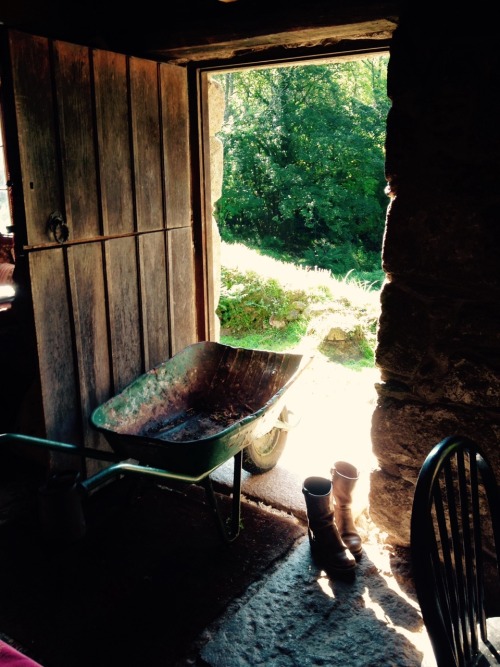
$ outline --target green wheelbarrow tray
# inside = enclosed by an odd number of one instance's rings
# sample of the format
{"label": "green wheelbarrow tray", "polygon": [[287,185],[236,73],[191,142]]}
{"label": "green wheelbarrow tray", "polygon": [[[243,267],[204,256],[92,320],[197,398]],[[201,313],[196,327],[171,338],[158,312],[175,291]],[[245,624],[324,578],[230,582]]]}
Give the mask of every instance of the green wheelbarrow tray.
{"label": "green wheelbarrow tray", "polygon": [[113,451],[122,459],[134,459],[143,465],[161,468],[176,478],[196,482],[239,453],[247,449],[253,454],[242,457],[243,467],[251,472],[264,472],[276,464],[276,450],[282,451],[287,432],[285,394],[311,360],[304,355],[238,348],[214,342],[200,342],[187,347],[173,357],[137,378],[122,391],[95,409],[91,416],[91,424],[104,435]]}

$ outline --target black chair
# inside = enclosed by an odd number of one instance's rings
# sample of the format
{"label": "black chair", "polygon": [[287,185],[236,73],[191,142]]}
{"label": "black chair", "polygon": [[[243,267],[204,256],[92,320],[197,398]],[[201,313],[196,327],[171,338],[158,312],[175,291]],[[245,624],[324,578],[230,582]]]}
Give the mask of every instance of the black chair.
{"label": "black chair", "polygon": [[500,613],[494,604],[500,604],[500,562],[499,558],[500,528],[499,490],[491,465],[478,445],[467,437],[453,436],[444,439],[433,448],[425,459],[419,474],[414,495],[411,519],[411,555],[413,576],[423,620],[439,667],[462,667],[474,665],[500,664],[500,618]]}

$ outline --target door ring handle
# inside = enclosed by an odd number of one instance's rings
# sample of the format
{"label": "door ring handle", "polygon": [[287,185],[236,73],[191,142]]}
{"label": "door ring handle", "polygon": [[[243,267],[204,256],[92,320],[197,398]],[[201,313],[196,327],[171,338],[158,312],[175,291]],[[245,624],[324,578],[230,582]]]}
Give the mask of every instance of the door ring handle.
{"label": "door ring handle", "polygon": [[52,234],[53,238],[57,243],[62,244],[68,240],[69,236],[69,230],[64,219],[62,215],[59,211],[55,211],[50,214],[47,223],[47,232],[49,235]]}

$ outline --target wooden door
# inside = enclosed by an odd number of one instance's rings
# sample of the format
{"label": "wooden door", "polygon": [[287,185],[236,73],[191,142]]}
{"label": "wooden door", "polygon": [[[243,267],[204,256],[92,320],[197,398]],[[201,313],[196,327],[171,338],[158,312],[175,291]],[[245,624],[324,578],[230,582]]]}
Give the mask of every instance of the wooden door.
{"label": "wooden door", "polygon": [[[15,234],[21,247],[18,261],[26,267],[31,293],[43,417],[38,436],[88,447],[109,448],[89,425],[91,410],[150,368],[167,359],[187,345],[205,337],[196,323],[204,319],[200,293],[197,250],[194,244],[187,72],[183,68],[52,40],[15,31],[4,32],[2,94],[6,125],[6,150],[13,193]],[[87,460],[89,472],[97,464]]]}

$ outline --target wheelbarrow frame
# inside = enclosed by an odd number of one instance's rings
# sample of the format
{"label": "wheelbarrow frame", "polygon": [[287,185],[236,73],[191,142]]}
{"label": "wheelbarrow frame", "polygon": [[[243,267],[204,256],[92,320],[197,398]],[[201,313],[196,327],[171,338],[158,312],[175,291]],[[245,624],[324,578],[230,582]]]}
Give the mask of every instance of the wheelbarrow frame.
{"label": "wheelbarrow frame", "polygon": [[[118,394],[96,408],[90,418],[92,426],[104,435],[113,453],[19,434],[0,434],[0,441],[11,444],[24,443],[109,462],[111,465],[79,483],[82,489],[89,493],[113,477],[124,474],[138,474],[203,486],[218,529],[225,542],[232,542],[240,533],[242,468],[246,465],[250,473],[263,472],[274,466],[276,459],[271,457],[262,469],[244,455],[245,450],[259,441],[265,442],[268,435],[281,431],[279,437],[272,438],[282,450],[289,424],[282,419],[288,415],[284,402],[286,392],[312,360],[301,355],[239,348],[212,342],[200,342],[187,347],[170,359],[137,378]],[[212,485],[211,473],[232,458],[234,463],[232,508],[229,522],[223,516]],[[214,409],[222,406],[222,413],[230,413],[231,419],[219,426]],[[206,422],[211,426],[206,432],[200,427]]]}
{"label": "wheelbarrow frame", "polygon": [[21,434],[9,433],[0,434],[0,443],[6,446],[15,444],[30,445],[81,457],[87,457],[112,463],[112,464],[88,478],[78,482],[78,488],[87,496],[115,477],[123,475],[141,475],[153,477],[159,480],[164,479],[188,483],[200,483],[204,488],[208,504],[220,535],[223,540],[227,543],[234,541],[240,533],[241,517],[241,499],[242,465],[243,449],[234,456],[233,487],[233,493],[230,519],[226,519],[223,515],[213,487],[209,472],[197,477],[188,476],[154,467],[142,465],[133,461],[119,461],[117,455],[90,448],[82,448],[72,444],[49,440]]}

